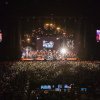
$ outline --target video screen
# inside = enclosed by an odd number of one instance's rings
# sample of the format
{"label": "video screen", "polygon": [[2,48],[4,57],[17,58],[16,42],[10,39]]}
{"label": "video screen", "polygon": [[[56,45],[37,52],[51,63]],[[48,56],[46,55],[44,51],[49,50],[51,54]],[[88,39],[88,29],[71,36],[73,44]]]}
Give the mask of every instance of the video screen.
{"label": "video screen", "polygon": [[2,42],[2,32],[0,30],[0,42]]}
{"label": "video screen", "polygon": [[96,30],[96,41],[99,42],[100,42],[100,30]]}
{"label": "video screen", "polygon": [[47,41],[43,40],[43,48],[53,48],[54,46],[54,42],[52,41]]}
{"label": "video screen", "polygon": [[36,46],[37,50],[45,50],[43,49],[49,50],[47,49],[54,50],[58,50],[60,42],[60,40],[55,37],[40,37],[39,39],[38,37],[36,41],[37,47]]}

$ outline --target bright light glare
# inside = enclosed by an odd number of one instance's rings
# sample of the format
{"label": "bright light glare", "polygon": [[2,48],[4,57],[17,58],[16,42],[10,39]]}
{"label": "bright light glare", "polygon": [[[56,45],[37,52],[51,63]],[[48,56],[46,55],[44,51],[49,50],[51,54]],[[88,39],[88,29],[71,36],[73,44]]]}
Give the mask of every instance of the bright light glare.
{"label": "bright light glare", "polygon": [[27,42],[30,42],[30,38],[27,38]]}
{"label": "bright light glare", "polygon": [[63,33],[64,36],[66,33]]}
{"label": "bright light glare", "polygon": [[60,52],[62,53],[60,54],[66,54],[67,51],[66,48],[61,48]]}
{"label": "bright light glare", "polygon": [[49,26],[48,22],[47,24],[44,25]]}
{"label": "bright light glare", "polygon": [[50,26],[54,25],[52,24],[51,22]]}
{"label": "bright light glare", "polygon": [[57,30],[60,30],[60,27],[57,27]]}

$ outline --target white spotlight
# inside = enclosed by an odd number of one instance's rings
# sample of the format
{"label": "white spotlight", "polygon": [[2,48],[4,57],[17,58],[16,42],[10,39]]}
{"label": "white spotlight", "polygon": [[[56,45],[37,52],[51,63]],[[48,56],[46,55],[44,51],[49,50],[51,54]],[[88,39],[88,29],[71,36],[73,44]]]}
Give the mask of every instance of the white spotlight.
{"label": "white spotlight", "polygon": [[30,42],[32,40],[29,38],[27,38],[27,42]]}
{"label": "white spotlight", "polygon": [[61,48],[60,52],[62,53],[60,54],[66,54],[67,52],[66,48]]}

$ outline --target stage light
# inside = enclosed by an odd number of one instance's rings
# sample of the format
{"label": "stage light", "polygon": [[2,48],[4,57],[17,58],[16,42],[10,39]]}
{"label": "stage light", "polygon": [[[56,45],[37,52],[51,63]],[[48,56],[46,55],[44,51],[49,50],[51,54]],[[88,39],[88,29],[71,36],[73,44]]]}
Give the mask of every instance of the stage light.
{"label": "stage light", "polygon": [[57,37],[56,40],[59,40],[59,37]]}
{"label": "stage light", "polygon": [[46,24],[44,25],[49,26],[49,24]]}
{"label": "stage light", "polygon": [[41,38],[37,37],[37,41],[38,40]]}
{"label": "stage light", "polygon": [[60,51],[61,54],[66,54],[67,53],[67,49],[65,48],[61,48]]}
{"label": "stage light", "polygon": [[63,33],[64,36],[66,33]]}
{"label": "stage light", "polygon": [[27,42],[30,42],[31,39],[29,38],[27,38]]}
{"label": "stage light", "polygon": [[60,30],[60,27],[57,27],[57,30]]}
{"label": "stage light", "polygon": [[52,22],[50,25],[51,26],[53,26]]}
{"label": "stage light", "polygon": [[49,24],[47,22],[44,26],[45,29],[47,30],[49,28]]}

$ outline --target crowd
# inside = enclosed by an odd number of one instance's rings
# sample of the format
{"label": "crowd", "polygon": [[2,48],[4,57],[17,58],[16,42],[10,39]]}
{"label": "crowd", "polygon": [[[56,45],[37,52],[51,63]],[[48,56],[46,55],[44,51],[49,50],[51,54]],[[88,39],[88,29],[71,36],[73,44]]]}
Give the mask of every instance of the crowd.
{"label": "crowd", "polygon": [[[55,84],[62,83],[60,84],[70,83],[68,84],[74,83],[78,88],[81,84],[85,84],[88,86],[93,88],[93,91],[98,91],[96,90],[100,89],[99,83],[100,83],[99,77],[100,75],[100,61],[68,61],[64,60],[46,61],[35,61],[31,60],[33,61],[14,61],[4,62],[0,62],[0,100],[9,100],[8,98],[10,97],[10,100],[26,100],[25,98],[30,98],[28,100],[39,100],[37,99],[46,100],[42,99],[52,95],[56,97],[56,99],[54,100],[65,100],[66,97],[69,100],[75,100],[77,92],[74,91],[74,98],[70,98],[73,96],[70,96],[64,92],[64,95],[61,94],[61,91],[60,94],[57,92],[56,92],[44,94],[43,93],[43,98],[40,98],[37,96],[35,96],[36,98],[34,98],[34,97],[33,92],[42,84]],[[91,92],[95,94],[91,94],[93,95],[87,94],[89,95],[84,94],[86,96],[91,97],[95,97],[96,93],[97,92]],[[57,99],[57,95],[59,94],[58,98]],[[78,97],[80,97],[84,95],[82,94],[82,95]],[[69,94],[72,95],[73,95],[73,93]],[[31,99],[32,96],[34,99]],[[78,99],[81,100],[85,100],[83,99]],[[25,99],[22,99],[23,97]],[[20,97],[21,99],[19,99]],[[16,98],[18,99],[15,99]],[[63,99],[60,99],[61,98]]]}
{"label": "crowd", "polygon": [[71,68],[69,69],[74,69],[80,67],[80,68],[84,68],[85,70],[85,68],[91,70],[99,70],[100,68],[100,62],[98,61],[71,61],[61,60],[59,61],[23,61],[13,62],[11,67],[14,68],[18,69],[23,70],[29,69],[34,71],[35,69],[39,69],[43,70],[50,69],[47,71],[55,71],[53,70],[58,71],[54,69],[62,69],[64,65],[66,69]]}

